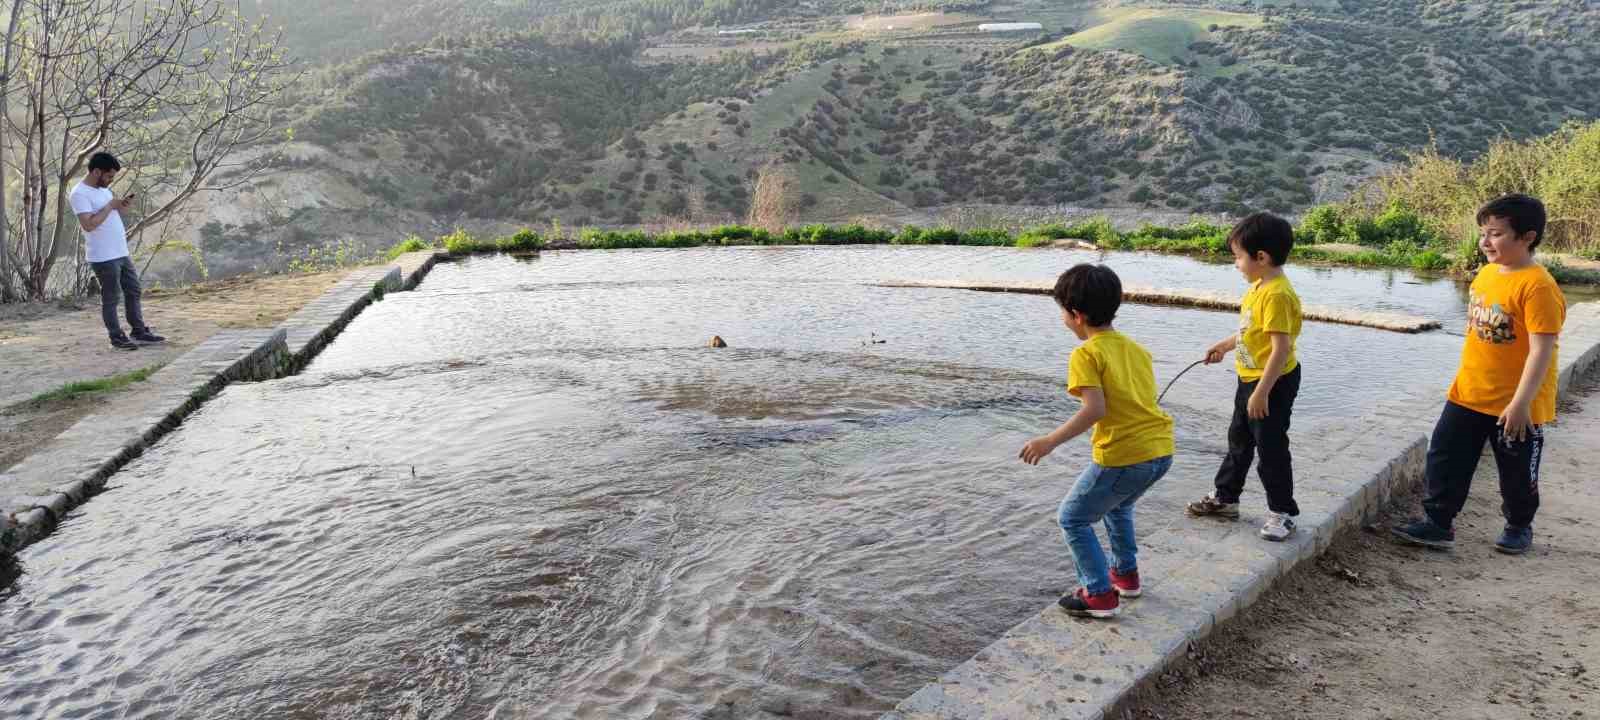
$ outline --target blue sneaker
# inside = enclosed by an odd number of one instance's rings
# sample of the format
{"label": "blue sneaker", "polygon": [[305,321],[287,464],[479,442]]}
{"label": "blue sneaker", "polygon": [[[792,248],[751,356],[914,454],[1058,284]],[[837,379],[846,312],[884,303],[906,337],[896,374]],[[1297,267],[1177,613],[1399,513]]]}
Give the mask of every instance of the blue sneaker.
{"label": "blue sneaker", "polygon": [[1526,553],[1531,547],[1533,539],[1533,534],[1531,526],[1518,527],[1507,525],[1495,544],[1495,549],[1501,553],[1517,555]]}
{"label": "blue sneaker", "polygon": [[1454,547],[1454,534],[1452,529],[1440,527],[1428,518],[1410,521],[1405,525],[1391,528],[1391,533],[1400,539],[1406,542],[1435,549],[1448,550]]}

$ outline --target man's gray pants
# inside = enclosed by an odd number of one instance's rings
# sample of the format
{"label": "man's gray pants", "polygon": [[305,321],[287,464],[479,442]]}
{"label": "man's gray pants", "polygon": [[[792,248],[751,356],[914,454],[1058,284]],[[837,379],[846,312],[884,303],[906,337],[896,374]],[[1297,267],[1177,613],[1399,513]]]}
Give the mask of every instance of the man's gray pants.
{"label": "man's gray pants", "polygon": [[112,340],[126,340],[127,336],[120,326],[117,311],[119,296],[126,305],[126,317],[133,333],[142,334],[150,332],[142,317],[141,294],[142,290],[138,275],[129,257],[125,257],[90,264],[100,284],[102,303],[102,319]]}

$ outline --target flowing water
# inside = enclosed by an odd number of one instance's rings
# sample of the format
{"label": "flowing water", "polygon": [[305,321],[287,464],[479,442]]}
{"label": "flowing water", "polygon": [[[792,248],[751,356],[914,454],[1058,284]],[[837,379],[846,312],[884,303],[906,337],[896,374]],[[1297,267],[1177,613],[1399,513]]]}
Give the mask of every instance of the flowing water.
{"label": "flowing water", "polygon": [[[417,291],[392,294],[363,314],[299,377],[230,387],[112,480],[110,488],[20,557],[27,572],[0,596],[0,715],[29,718],[481,718],[874,717],[1072,587],[1072,564],[1053,523],[1055,507],[1088,456],[1082,439],[1033,468],[1014,459],[1021,444],[1074,412],[1061,386],[1074,342],[1048,297],[867,286],[872,280],[1043,280],[1076,262],[1104,259],[1130,284],[1243,289],[1233,268],[1168,257],[1046,250],[850,247],[544,253],[536,258],[480,257],[437,267]],[[1296,413],[1296,443],[1315,443],[1318,429],[1357,421],[1366,402],[1412,398],[1433,413],[1461,342],[1449,333],[1406,335],[1309,322],[1299,346],[1306,373]],[[1181,503],[1206,491],[1222,449],[1234,378],[1227,368],[1195,369],[1167,397],[1180,440],[1176,467],[1140,506],[1141,534],[1181,522]],[[1460,287],[1407,275],[1291,267],[1291,276],[1306,302],[1408,312],[1463,325]],[[1236,324],[1233,314],[1126,304],[1116,324],[1153,351],[1162,384]],[[703,348],[714,333],[732,347]]]}

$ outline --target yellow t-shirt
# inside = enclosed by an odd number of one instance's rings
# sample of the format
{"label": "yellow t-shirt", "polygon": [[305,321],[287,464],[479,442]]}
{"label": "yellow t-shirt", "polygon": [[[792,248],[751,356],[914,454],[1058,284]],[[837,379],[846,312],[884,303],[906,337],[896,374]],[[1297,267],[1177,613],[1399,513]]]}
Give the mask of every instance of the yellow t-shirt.
{"label": "yellow t-shirt", "polygon": [[[1451,402],[1481,413],[1498,416],[1508,407],[1515,393],[1530,351],[1530,333],[1559,335],[1567,312],[1565,300],[1555,280],[1541,264],[1510,272],[1502,272],[1503,266],[1490,264],[1480,270],[1471,285],[1466,335],[1459,370],[1447,394]],[[1530,408],[1531,421],[1537,425],[1554,421],[1558,361],[1552,356],[1550,365]]]}
{"label": "yellow t-shirt", "polygon": [[1072,352],[1069,362],[1068,392],[1075,396],[1081,396],[1083,388],[1098,387],[1105,397],[1105,415],[1094,425],[1092,438],[1094,462],[1107,467],[1127,466],[1174,454],[1173,420],[1157,406],[1155,381],[1150,353],[1130,338],[1116,331],[1106,331],[1092,336]]}
{"label": "yellow t-shirt", "polygon": [[1252,382],[1261,378],[1271,353],[1270,333],[1283,333],[1289,336],[1289,355],[1282,372],[1286,374],[1294,370],[1298,364],[1295,348],[1302,326],[1301,302],[1286,276],[1280,275],[1270,280],[1255,282],[1242,298],[1236,348],[1236,371],[1241,380]]}

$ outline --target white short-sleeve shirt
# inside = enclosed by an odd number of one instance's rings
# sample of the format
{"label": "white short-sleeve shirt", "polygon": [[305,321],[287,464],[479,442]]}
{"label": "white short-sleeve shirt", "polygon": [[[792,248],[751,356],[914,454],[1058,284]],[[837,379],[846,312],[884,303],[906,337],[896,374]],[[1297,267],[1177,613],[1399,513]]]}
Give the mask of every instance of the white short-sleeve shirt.
{"label": "white short-sleeve shirt", "polygon": [[[118,211],[112,210],[103,223],[93,230],[84,232],[87,247],[86,260],[91,263],[118,259],[129,255],[125,227]],[[113,193],[107,188],[95,188],[80,182],[70,191],[69,202],[75,214],[98,212],[113,200]]]}

